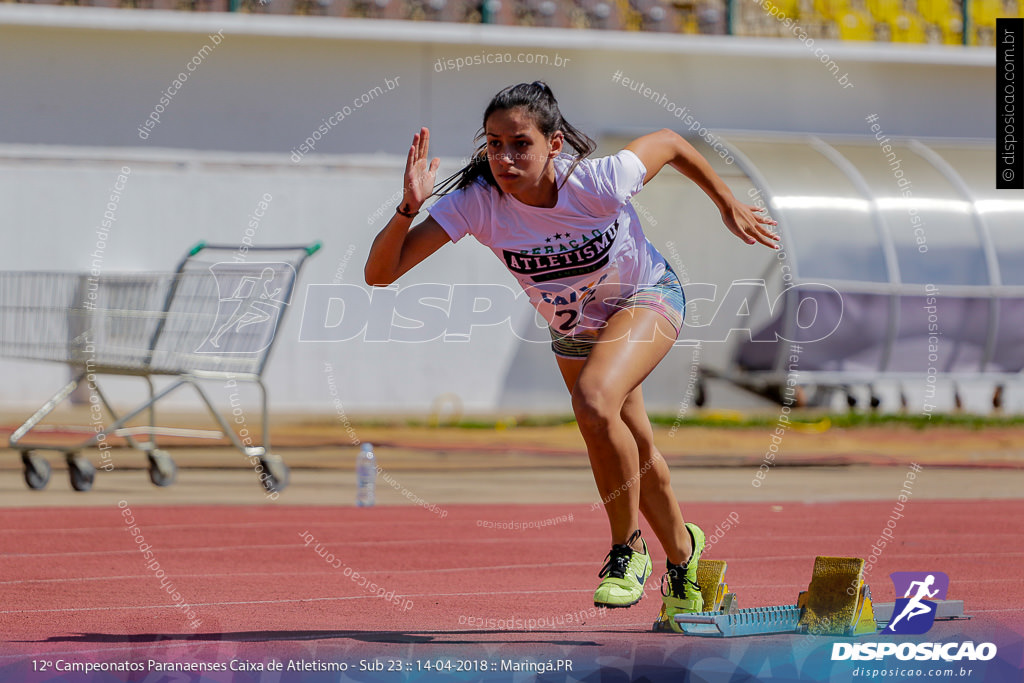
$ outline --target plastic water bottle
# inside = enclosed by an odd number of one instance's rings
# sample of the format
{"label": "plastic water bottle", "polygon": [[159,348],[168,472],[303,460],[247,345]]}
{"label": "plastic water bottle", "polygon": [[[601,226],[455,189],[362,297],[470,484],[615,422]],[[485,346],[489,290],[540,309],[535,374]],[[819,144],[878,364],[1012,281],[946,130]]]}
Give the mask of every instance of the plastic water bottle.
{"label": "plastic water bottle", "polygon": [[357,496],[356,505],[362,507],[373,506],[375,502],[375,485],[377,474],[377,466],[372,444],[363,442],[357,460],[356,466],[357,484]]}

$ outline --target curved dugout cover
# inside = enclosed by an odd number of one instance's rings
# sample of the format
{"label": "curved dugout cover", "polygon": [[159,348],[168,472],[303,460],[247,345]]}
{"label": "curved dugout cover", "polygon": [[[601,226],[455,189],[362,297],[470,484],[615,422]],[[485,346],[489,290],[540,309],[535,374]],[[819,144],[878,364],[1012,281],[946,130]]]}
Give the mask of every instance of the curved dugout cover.
{"label": "curved dugout cover", "polygon": [[[995,191],[995,150],[993,141],[940,141],[896,140],[879,133],[865,138],[826,141],[812,136],[773,139],[729,137],[731,152],[760,191],[772,216],[778,220],[792,277],[776,285],[785,291],[769,322],[736,347],[735,362],[746,373],[783,373],[795,344],[798,348],[800,371],[836,373],[873,379],[883,373],[939,373],[945,375],[1015,374],[1024,369],[1024,191]],[[781,280],[776,272],[767,279]]]}

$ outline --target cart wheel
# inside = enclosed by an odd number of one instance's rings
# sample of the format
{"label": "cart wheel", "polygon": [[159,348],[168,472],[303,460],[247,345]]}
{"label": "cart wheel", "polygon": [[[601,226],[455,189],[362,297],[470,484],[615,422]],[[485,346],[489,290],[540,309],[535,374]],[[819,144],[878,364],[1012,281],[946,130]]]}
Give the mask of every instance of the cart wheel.
{"label": "cart wheel", "polygon": [[33,451],[22,451],[21,456],[24,467],[24,476],[27,486],[31,489],[36,490],[40,490],[46,487],[49,481],[51,474],[51,467],[48,461],[40,456],[36,455]]}
{"label": "cart wheel", "polygon": [[263,456],[260,461],[265,473],[270,476],[262,480],[264,488],[269,492],[281,492],[288,486],[290,479],[290,472],[288,467],[280,457],[275,455]]}
{"label": "cart wheel", "polygon": [[176,480],[177,468],[176,464],[167,452],[159,449],[147,453],[149,464],[149,476],[153,484],[160,487],[170,486]]}
{"label": "cart wheel", "polygon": [[86,459],[75,453],[66,453],[71,484],[74,490],[79,491],[90,491],[94,482],[96,471],[95,467]]}

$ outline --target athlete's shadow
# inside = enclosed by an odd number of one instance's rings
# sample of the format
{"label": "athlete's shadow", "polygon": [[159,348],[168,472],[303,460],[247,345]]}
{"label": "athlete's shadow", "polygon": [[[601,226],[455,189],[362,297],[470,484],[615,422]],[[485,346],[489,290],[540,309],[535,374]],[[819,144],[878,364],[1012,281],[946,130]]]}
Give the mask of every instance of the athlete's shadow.
{"label": "athlete's shadow", "polygon": [[[53,636],[44,639],[20,642],[47,643],[88,643],[139,644],[187,641],[197,644],[219,642],[268,642],[336,640],[350,640],[368,643],[459,645],[499,644],[505,641],[489,638],[473,638],[477,635],[522,635],[523,631],[491,630],[448,632],[444,631],[415,631],[304,630],[258,631],[199,633],[159,634],[124,634],[86,633],[64,636]],[[590,640],[552,638],[541,640],[514,640],[518,644],[538,644],[583,647],[590,646],[599,647],[600,643]],[[527,633],[538,635],[563,636],[580,635],[568,632],[553,630],[532,630]]]}

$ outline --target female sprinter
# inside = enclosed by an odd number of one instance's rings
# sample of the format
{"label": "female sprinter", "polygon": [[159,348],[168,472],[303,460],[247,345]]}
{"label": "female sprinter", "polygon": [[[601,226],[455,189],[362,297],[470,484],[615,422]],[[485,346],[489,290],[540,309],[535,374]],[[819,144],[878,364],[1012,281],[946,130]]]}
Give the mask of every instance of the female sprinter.
{"label": "female sprinter", "polygon": [[[551,89],[541,82],[511,86],[496,94],[484,112],[480,146],[469,164],[434,191],[438,158],[428,161],[429,131],[423,127],[408,150],[403,201],[371,246],[364,272],[368,285],[387,286],[444,245],[470,234],[494,251],[527,292],[531,303],[550,324],[556,361],[567,388],[610,524],[612,546],[594,597],[595,606],[628,607],[640,601],[653,564],[639,530],[639,514],[644,515],[667,553],[667,572],[662,581],[663,607],[659,621],[675,628],[674,613],[701,611],[703,605],[695,570],[706,540],[699,526],[685,522],[670,484],[669,469],[653,443],[653,431],[644,408],[640,384],[670,350],[681,329],[685,302],[678,278],[645,236],[629,199],[668,164],[692,180],[716,203],[726,228],[749,244],[759,243],[775,248],[774,222],[737,200],[703,157],[679,135],[666,129],[637,138],[615,155],[588,160],[595,143],[563,119]],[[410,229],[414,218],[432,193],[442,197],[429,208],[429,216]]]}

